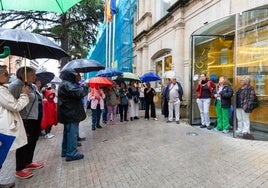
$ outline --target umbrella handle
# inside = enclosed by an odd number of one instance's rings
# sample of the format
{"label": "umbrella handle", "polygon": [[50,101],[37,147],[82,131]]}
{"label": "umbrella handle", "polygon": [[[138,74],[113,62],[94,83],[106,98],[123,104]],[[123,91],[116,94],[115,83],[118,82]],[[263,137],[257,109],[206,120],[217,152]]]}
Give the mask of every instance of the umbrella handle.
{"label": "umbrella handle", "polygon": [[0,54],[0,58],[4,58],[10,55],[10,47],[6,46],[2,47],[4,48],[4,52]]}

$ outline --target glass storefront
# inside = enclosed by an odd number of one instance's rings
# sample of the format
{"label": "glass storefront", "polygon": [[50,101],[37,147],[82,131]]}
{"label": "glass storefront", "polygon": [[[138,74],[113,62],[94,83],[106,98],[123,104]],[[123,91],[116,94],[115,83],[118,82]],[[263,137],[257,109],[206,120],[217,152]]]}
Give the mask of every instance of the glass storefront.
{"label": "glass storefront", "polygon": [[[209,79],[217,83],[220,76],[227,76],[235,92],[238,88],[241,77],[246,76],[250,77],[251,81],[251,85],[255,88],[255,91],[259,99],[260,103],[259,107],[253,111],[250,115],[251,134],[257,139],[262,140],[268,140],[268,9],[255,9],[221,19],[207,25],[198,30],[192,34],[192,56],[192,81],[191,86],[192,86],[190,110],[190,122],[192,125],[196,125],[200,124],[200,117],[198,108],[196,102],[196,94],[195,89],[198,83],[198,78],[200,74],[205,73]],[[230,123],[234,125],[232,129],[236,130],[236,123],[232,119],[235,115],[235,106],[234,104],[230,110]],[[210,115],[213,123],[216,118],[214,104],[212,100],[210,108]],[[233,104],[235,101],[235,97],[233,97]]]}

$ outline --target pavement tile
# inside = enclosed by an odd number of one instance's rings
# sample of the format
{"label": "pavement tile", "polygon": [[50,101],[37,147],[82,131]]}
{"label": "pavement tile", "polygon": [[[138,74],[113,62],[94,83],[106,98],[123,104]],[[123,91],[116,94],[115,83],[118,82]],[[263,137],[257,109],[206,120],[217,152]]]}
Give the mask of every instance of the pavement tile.
{"label": "pavement tile", "polygon": [[[15,162],[14,151],[9,153],[1,171],[0,182],[2,183],[15,181],[16,187],[23,188],[93,188],[134,188],[138,187],[147,188],[192,187],[209,187],[207,188],[222,187],[255,187],[264,188],[268,187],[268,142],[262,141],[255,141],[232,138],[232,133],[224,134],[218,132],[202,129],[188,125],[187,120],[182,119],[180,125],[173,123],[167,124],[157,109],[158,121],[145,121],[144,118],[115,125],[103,125],[103,129],[97,129],[95,132],[91,131],[91,117],[80,123],[80,137],[87,137],[86,141],[81,142],[82,146],[77,150],[85,155],[84,159],[77,161],[67,162],[60,156],[60,152],[63,126],[60,124],[52,128],[52,133],[56,136],[51,139],[40,138],[36,147],[35,156],[34,160],[45,162],[45,168],[33,171],[35,176],[26,180],[19,180],[14,177]],[[196,136],[188,136],[189,131],[199,134]],[[142,116],[144,111],[140,111]]]}

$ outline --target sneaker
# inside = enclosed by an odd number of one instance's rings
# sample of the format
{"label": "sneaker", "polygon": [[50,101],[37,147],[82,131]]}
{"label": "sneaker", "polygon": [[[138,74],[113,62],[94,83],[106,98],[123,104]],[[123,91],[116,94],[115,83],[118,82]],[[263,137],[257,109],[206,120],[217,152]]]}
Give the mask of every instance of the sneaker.
{"label": "sneaker", "polygon": [[229,133],[229,130],[224,130],[222,131],[224,134]]}
{"label": "sneaker", "polygon": [[69,162],[70,161],[79,160],[84,158],[84,155],[82,154],[76,154],[75,156],[71,157],[66,157],[66,161]]}
{"label": "sneaker", "polygon": [[27,169],[39,169],[44,167],[44,164],[40,162],[34,162],[36,163],[31,163],[27,165],[26,166]]}
{"label": "sneaker", "polygon": [[144,119],[147,121],[150,119],[146,118]]}
{"label": "sneaker", "polygon": [[0,184],[0,188],[11,188],[15,187],[15,183],[10,183],[6,184]]}
{"label": "sneaker", "polygon": [[49,133],[45,135],[45,138],[50,139],[54,137],[54,135],[50,133]]}
{"label": "sneaker", "polygon": [[155,118],[153,119],[156,121],[159,119]]}
{"label": "sneaker", "polygon": [[166,123],[171,123],[173,121],[168,121],[170,120],[166,121]]}
{"label": "sneaker", "polygon": [[15,176],[16,177],[20,179],[25,179],[29,178],[33,176],[33,173],[27,169],[22,169],[24,170],[16,171]]}

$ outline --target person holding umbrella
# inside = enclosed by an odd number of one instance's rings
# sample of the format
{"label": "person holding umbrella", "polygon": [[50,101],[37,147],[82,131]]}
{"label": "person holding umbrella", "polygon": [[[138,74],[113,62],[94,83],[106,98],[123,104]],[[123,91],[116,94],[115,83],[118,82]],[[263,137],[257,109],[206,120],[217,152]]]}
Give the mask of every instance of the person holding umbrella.
{"label": "person holding umbrella", "polygon": [[61,156],[66,157],[66,161],[71,161],[83,159],[84,155],[77,152],[77,144],[78,130],[79,122],[86,118],[86,114],[83,105],[82,100],[88,93],[88,86],[86,85],[78,84],[78,77],[81,75],[71,68],[61,71],[60,77],[62,81],[58,89],[58,121],[64,125],[62,145]]}
{"label": "person holding umbrella", "polygon": [[[30,88],[26,86],[23,86],[22,91],[18,99],[19,100],[16,100],[5,85],[6,84],[8,83],[9,79],[9,75],[7,71],[7,67],[5,66],[0,66],[0,120],[1,124],[0,129],[0,133],[7,135],[13,136],[16,138],[11,146],[10,150],[14,150],[23,146],[28,143],[27,142],[27,136],[24,128],[22,119],[19,113],[29,102],[29,98],[28,95],[30,92]],[[0,188],[10,188],[15,186],[14,182],[9,184],[0,184]],[[7,123],[10,120],[9,116],[10,117],[14,119],[11,119],[15,124],[15,120],[16,122],[16,127],[13,123],[14,127],[13,127]],[[0,159],[0,170],[2,167],[2,163],[6,159]],[[1,158],[3,154],[3,153],[2,149],[1,151]],[[1,142],[3,142],[2,139]]]}
{"label": "person holding umbrella", "polygon": [[145,103],[145,120],[149,120],[149,108],[151,105],[151,118],[154,118],[152,119],[157,120],[156,116],[155,105],[153,99],[156,94],[155,90],[152,87],[151,89],[151,85],[148,81],[146,84],[146,88],[144,89]]}
{"label": "person holding umbrella", "polygon": [[24,109],[19,112],[23,120],[25,130],[27,134],[28,142],[26,145],[16,150],[16,173],[15,175],[17,178],[24,179],[31,177],[34,174],[28,169],[38,169],[44,167],[44,164],[40,162],[33,162],[33,158],[36,145],[40,132],[40,121],[38,118],[38,97],[36,92],[36,88],[33,84],[36,78],[35,71],[32,67],[20,67],[16,73],[17,79],[12,82],[9,86],[9,90],[16,99],[18,99],[25,85],[28,85],[30,88],[29,99],[29,103]]}
{"label": "person holding umbrella", "polygon": [[88,98],[91,102],[92,118],[92,130],[95,131],[97,126],[97,128],[102,128],[102,126],[100,124],[100,120],[102,111],[104,108],[104,101],[105,95],[103,91],[100,87],[100,86],[96,84],[92,89],[90,93],[89,94]]}

